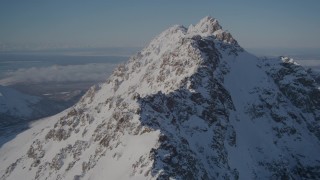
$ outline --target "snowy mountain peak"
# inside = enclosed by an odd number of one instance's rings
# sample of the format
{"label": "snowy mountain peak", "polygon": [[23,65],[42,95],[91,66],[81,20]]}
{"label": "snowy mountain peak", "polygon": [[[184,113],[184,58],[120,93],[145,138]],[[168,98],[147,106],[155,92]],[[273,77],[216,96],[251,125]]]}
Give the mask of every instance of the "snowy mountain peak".
{"label": "snowy mountain peak", "polygon": [[189,34],[198,34],[202,36],[213,36],[218,40],[231,44],[237,45],[237,42],[228,31],[223,30],[221,25],[219,24],[218,20],[212,17],[208,16],[206,16],[206,17],[200,20],[201,21],[194,26],[192,25],[189,26],[188,31]]}
{"label": "snowy mountain peak", "polygon": [[300,65],[298,63],[291,58],[290,57],[282,56],[279,58],[285,63],[290,63],[296,65]]}
{"label": "snowy mountain peak", "polygon": [[207,17],[188,29],[182,26],[173,26],[159,35],[145,48],[126,63],[119,66],[108,79],[106,83],[91,88],[75,106],[36,125],[0,149],[0,179],[85,179],[173,179],[320,179],[320,95],[319,86],[303,68],[291,63],[285,63],[280,59],[260,59],[241,49],[229,33],[223,31],[215,19]]}
{"label": "snowy mountain peak", "polygon": [[191,25],[187,28],[181,25],[175,25],[171,27],[164,31],[151,42],[148,47],[145,48],[153,51],[154,49],[157,54],[161,54],[160,50],[164,51],[172,49],[172,45],[177,45],[177,42],[181,42],[185,39],[191,39],[189,38],[197,39],[197,37],[206,38],[213,38],[213,40],[219,41],[220,45],[222,43],[225,49],[227,45],[231,45],[237,49],[232,51],[240,50],[241,51],[242,49],[237,42],[228,31],[223,30],[219,23],[217,19],[207,16],[199,21],[195,26]]}
{"label": "snowy mountain peak", "polygon": [[218,20],[209,16],[202,18],[195,26],[189,26],[192,27],[191,30],[188,31],[201,34],[211,35],[215,32],[219,30],[222,30],[222,28],[218,22]]}

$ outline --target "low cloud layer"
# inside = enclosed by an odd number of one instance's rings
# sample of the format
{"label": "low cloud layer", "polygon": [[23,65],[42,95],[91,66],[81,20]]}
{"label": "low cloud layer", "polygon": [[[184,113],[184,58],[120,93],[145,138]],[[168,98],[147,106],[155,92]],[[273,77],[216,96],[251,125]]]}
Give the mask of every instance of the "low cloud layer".
{"label": "low cloud layer", "polygon": [[56,65],[48,67],[40,67],[24,68],[11,72],[7,74],[7,78],[0,80],[0,85],[10,85],[20,83],[33,83],[56,82],[69,82],[92,81],[101,81],[106,80],[108,76],[112,73],[113,69],[117,66],[117,64],[105,63],[97,64],[73,65],[64,66]]}
{"label": "low cloud layer", "polygon": [[[42,67],[22,68],[7,74],[5,79],[0,79],[0,85],[11,85],[19,83],[34,83],[57,82],[71,82],[92,81],[96,82],[97,81],[102,81],[106,80],[108,76],[112,73],[113,69],[117,66],[117,64],[109,63],[91,63],[93,64],[77,65],[69,65],[65,66],[57,65],[46,67]],[[299,64],[308,68],[309,67],[317,71],[320,71],[320,60],[297,60]]]}

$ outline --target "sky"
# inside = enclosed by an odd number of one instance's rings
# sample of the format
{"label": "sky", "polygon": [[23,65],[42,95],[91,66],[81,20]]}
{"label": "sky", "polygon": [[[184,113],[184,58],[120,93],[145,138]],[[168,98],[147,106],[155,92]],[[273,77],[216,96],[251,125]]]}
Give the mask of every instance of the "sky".
{"label": "sky", "polygon": [[191,24],[195,24],[202,18],[208,15],[218,19],[223,28],[232,34],[242,47],[252,49],[274,49],[278,48],[287,49],[312,49],[316,51],[320,50],[320,0],[263,0],[259,1],[255,0],[197,0],[137,0],[133,1],[113,0],[17,0],[0,0],[0,50],[28,49],[81,48],[122,47],[144,47],[158,34],[172,25],[179,24],[187,27]]}

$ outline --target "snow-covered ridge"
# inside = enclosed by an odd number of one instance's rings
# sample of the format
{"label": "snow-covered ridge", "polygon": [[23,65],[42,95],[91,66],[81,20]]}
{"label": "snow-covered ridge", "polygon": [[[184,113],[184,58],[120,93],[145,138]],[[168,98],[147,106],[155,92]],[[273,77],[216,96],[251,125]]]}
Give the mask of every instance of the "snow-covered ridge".
{"label": "snow-covered ridge", "polygon": [[[180,25],[175,25],[162,32],[161,34],[151,41],[149,45],[136,55],[132,57],[126,65],[121,65],[110,78],[117,87],[119,85],[118,89],[126,91],[129,87],[134,87],[136,92],[143,96],[144,92],[155,93],[159,91],[166,93],[170,92],[179,87],[182,79],[189,77],[197,70],[203,61],[203,53],[197,49],[202,45],[198,43],[201,42],[208,41],[216,43],[208,50],[214,50],[215,46],[220,49],[224,53],[231,55],[236,55],[244,50],[237,44],[235,40],[229,41],[229,35],[226,40],[222,34],[226,33],[214,18],[209,17],[205,17],[194,27],[191,25],[188,29]],[[125,85],[127,87],[120,87],[123,81],[129,81]],[[137,85],[142,88],[141,90],[135,87],[138,81],[141,84]],[[112,83],[110,79],[107,83]],[[156,67],[162,67],[157,69]]]}

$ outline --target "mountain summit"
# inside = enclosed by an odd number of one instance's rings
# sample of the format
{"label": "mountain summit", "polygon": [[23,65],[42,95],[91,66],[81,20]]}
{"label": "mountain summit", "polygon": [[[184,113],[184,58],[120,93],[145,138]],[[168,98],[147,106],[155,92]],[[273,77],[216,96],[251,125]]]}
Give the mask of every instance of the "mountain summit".
{"label": "mountain summit", "polygon": [[204,18],[199,22],[199,23],[194,26],[192,24],[188,29],[188,33],[196,35],[200,35],[203,37],[205,37],[212,36],[221,41],[231,44],[237,44],[237,42],[232,36],[229,32],[223,30],[218,21],[218,20],[208,16]]}
{"label": "mountain summit", "polygon": [[75,106],[59,114],[40,121],[0,149],[0,165],[1,179],[184,179],[320,179],[320,95],[319,86],[305,69],[284,57],[273,59],[260,59],[245,51],[229,33],[223,30],[215,18],[206,17],[197,24],[188,28],[181,26],[174,26],[166,30],[158,36],[145,48],[116,69],[105,83],[92,87]]}

